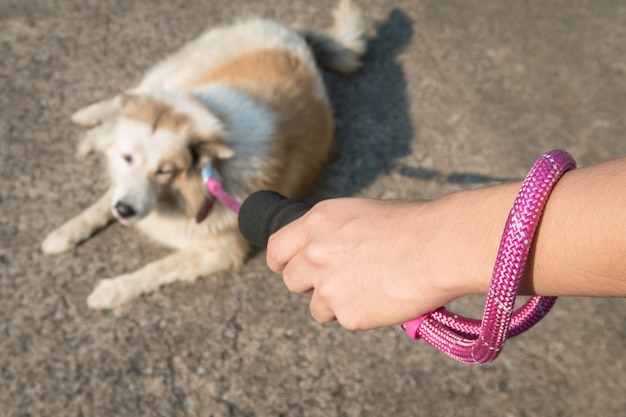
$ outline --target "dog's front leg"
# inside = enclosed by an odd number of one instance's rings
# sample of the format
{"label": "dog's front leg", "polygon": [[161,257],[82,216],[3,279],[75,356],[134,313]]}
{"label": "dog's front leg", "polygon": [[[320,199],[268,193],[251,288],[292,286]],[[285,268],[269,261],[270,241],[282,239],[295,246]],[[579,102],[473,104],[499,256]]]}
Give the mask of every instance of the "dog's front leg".
{"label": "dog's front leg", "polygon": [[205,276],[215,272],[235,269],[241,266],[248,249],[248,244],[237,234],[233,233],[228,236],[219,237],[209,245],[181,250],[157,261],[153,262],[134,272],[109,279],[101,280],[87,299],[88,307],[95,309],[111,309],[119,306],[143,294],[152,292],[163,286],[177,281],[192,282],[201,276]]}
{"label": "dog's front leg", "polygon": [[108,224],[113,218],[111,206],[112,190],[108,190],[97,202],[77,216],[71,219],[47,235],[41,246],[44,253],[49,254],[56,254],[64,252],[74,248],[80,243],[88,238],[95,232]]}

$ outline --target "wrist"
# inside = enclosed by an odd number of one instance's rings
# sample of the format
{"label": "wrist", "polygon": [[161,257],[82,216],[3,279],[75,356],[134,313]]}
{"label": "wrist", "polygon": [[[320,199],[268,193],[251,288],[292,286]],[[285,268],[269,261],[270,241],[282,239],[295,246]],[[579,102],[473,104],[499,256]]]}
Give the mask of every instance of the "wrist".
{"label": "wrist", "polygon": [[445,259],[439,259],[447,276],[442,276],[442,281],[453,298],[474,294],[484,294],[488,292],[505,223],[521,184],[517,182],[479,189],[462,191],[448,195],[432,202],[432,210],[439,218],[438,222],[440,230],[436,234],[441,241],[437,244],[445,255]]}

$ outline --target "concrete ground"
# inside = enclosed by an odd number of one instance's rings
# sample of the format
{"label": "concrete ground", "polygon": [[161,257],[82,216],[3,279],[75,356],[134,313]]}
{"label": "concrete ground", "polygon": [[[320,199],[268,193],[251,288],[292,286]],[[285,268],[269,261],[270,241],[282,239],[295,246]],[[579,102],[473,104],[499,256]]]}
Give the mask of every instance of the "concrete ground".
{"label": "concrete ground", "polygon": [[[351,333],[334,324],[319,326],[309,318],[307,296],[289,295],[279,279],[265,268],[263,254],[256,255],[240,272],[207,277],[192,285],[173,285],[113,312],[89,311],[84,301],[98,280],[131,270],[167,253],[131,231],[115,224],[70,253],[55,257],[43,256],[38,246],[45,234],[92,202],[106,187],[99,177],[102,161],[76,162],[73,155],[78,132],[68,121],[73,110],[113,94],[137,81],[142,71],[208,26],[226,23],[243,15],[259,15],[318,28],[327,26],[334,1],[245,1],[0,0],[0,417],[53,416],[561,416],[623,416],[626,405],[626,305],[623,299],[562,299],[541,325],[509,343],[494,363],[479,368],[456,363],[424,343],[414,342],[393,328]],[[387,198],[433,198],[453,191],[523,177],[537,156],[552,148],[567,148],[582,166],[626,154],[626,3],[617,0],[500,2],[416,0],[360,0],[373,27],[364,69],[354,77],[327,76],[338,119],[336,152],[330,172],[314,198],[353,195]],[[459,312],[480,313],[481,297],[458,301],[454,306]]]}

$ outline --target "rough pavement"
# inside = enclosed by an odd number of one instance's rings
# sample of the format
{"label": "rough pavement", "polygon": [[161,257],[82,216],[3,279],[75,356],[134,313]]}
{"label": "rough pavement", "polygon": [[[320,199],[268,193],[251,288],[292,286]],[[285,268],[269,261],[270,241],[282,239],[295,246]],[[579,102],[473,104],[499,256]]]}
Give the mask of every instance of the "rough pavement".
{"label": "rough pavement", "polygon": [[[210,25],[225,24],[244,15],[259,15],[318,28],[328,26],[334,1],[172,0],[168,1],[76,0],[0,0],[0,417],[53,416],[465,416],[524,417],[535,416],[624,416],[625,402],[626,303],[620,299],[562,299],[539,327],[508,343],[502,355],[492,364],[478,368],[454,362],[425,344],[411,341],[394,328],[349,333],[335,324],[319,326],[309,318],[307,297],[290,295],[277,277],[266,270],[261,252],[239,272],[207,277],[192,285],[176,284],[113,312],[88,311],[84,300],[97,281],[133,269],[166,253],[132,231],[115,224],[71,253],[55,257],[43,256],[38,246],[45,234],[89,204],[105,189],[100,175],[102,161],[77,162],[73,155],[78,131],[69,123],[69,115],[80,107],[113,94],[137,81],[144,70]],[[626,2],[605,0],[501,2],[416,0],[360,0],[373,26],[365,68],[354,77],[327,76],[338,120],[336,153],[329,174],[312,198],[354,195],[387,198],[433,198],[453,191],[523,177],[537,156],[552,148],[567,148],[582,166],[626,153]],[[458,312],[479,315],[482,296],[454,303]]]}

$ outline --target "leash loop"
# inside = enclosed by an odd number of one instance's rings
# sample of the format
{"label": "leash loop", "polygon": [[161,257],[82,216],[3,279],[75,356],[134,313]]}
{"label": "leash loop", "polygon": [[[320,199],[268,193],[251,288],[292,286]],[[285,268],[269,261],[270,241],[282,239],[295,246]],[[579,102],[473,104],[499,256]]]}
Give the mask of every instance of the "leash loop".
{"label": "leash loop", "polygon": [[518,335],[532,327],[548,313],[556,301],[556,297],[530,297],[519,310],[514,310],[515,300],[524,271],[530,247],[544,207],[554,186],[564,173],[576,167],[574,160],[568,153],[562,150],[554,150],[545,154],[537,160],[525,179],[515,201],[506,223],[502,237],[483,314],[482,321],[458,316],[443,307],[399,326],[413,339],[423,339],[428,343],[457,361],[470,364],[484,364],[492,361],[499,355],[507,339]]}

